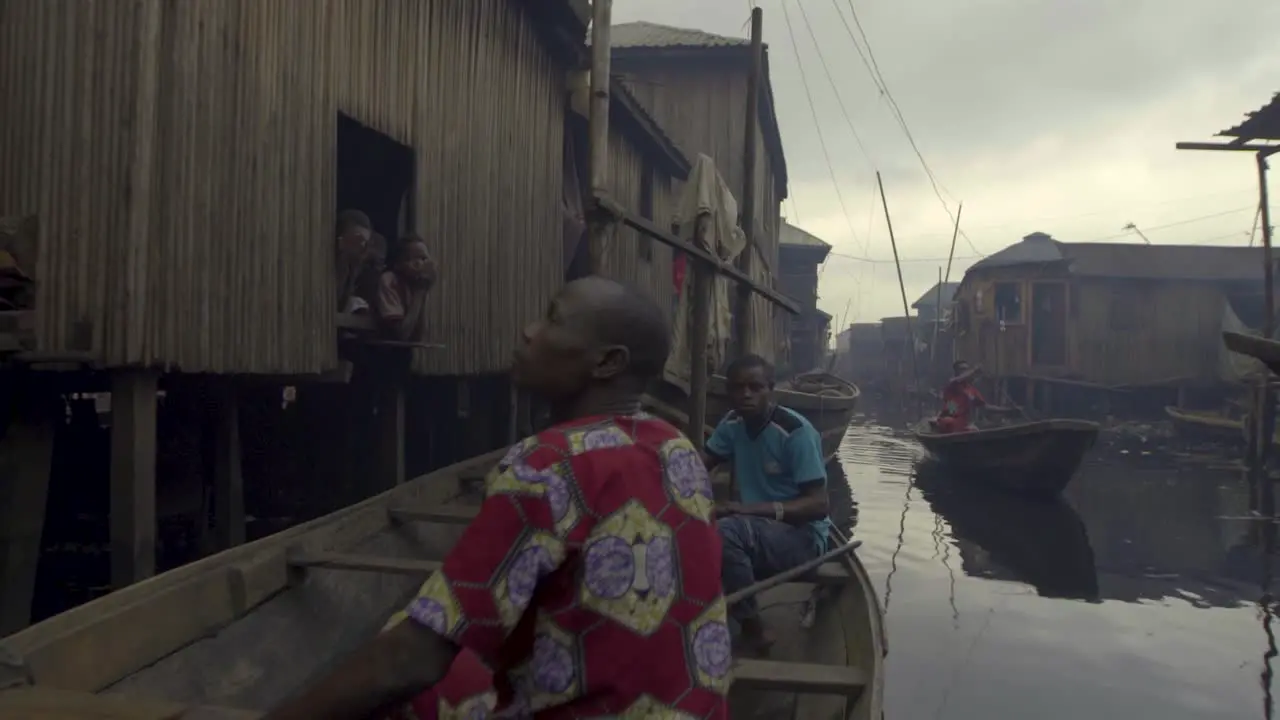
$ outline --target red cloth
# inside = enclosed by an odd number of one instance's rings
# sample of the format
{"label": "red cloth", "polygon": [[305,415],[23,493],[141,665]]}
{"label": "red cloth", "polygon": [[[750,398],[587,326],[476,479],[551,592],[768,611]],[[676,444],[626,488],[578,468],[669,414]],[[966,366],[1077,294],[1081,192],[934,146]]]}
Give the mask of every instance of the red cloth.
{"label": "red cloth", "polygon": [[687,270],[687,256],[682,252],[676,252],[672,262],[673,281],[675,292],[677,298],[681,297],[685,278]]}
{"label": "red cloth", "polygon": [[943,406],[936,423],[940,432],[955,432],[969,429],[972,424],[972,410],[987,403],[975,386],[968,382],[949,382],[943,391]]}
{"label": "red cloth", "polygon": [[500,712],[540,708],[531,716],[539,720],[620,715],[646,717],[677,712],[700,718],[726,718],[731,653],[720,578],[721,544],[713,521],[710,480],[693,445],[671,425],[646,415],[590,418],[554,427],[512,448],[489,477],[483,508],[446,559],[442,571],[429,579],[407,610],[408,615],[466,648],[443,683],[413,703],[417,718],[479,717],[492,667]]}

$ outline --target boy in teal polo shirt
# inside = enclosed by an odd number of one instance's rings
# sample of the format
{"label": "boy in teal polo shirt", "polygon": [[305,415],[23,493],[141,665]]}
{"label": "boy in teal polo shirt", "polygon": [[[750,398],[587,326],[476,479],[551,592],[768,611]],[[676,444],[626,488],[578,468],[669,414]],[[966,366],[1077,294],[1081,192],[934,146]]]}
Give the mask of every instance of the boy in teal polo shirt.
{"label": "boy in teal polo shirt", "polygon": [[[827,480],[819,433],[804,417],[773,402],[774,368],[758,355],[746,355],[732,362],[726,374],[732,409],[720,422],[706,445],[704,460],[710,469],[724,462],[732,462],[740,500],[717,505],[718,528],[723,542],[723,587],[727,595],[813,559],[825,551],[830,523],[828,515]],[[765,651],[773,640],[765,632],[754,597],[729,607],[730,616],[741,626],[741,641],[755,651]]]}

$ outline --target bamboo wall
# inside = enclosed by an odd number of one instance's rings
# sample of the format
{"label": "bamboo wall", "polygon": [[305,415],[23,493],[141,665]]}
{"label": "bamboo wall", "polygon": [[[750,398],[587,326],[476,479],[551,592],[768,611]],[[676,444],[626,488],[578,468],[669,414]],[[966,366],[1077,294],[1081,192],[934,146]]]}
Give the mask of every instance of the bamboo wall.
{"label": "bamboo wall", "polygon": [[[603,274],[650,292],[670,319],[673,309],[672,250],[667,246],[652,240],[620,223],[603,247]],[[608,187],[610,194],[629,210],[640,213],[642,204],[642,188],[647,178],[652,184],[652,221],[658,228],[667,229],[677,209],[682,183],[655,167],[646,179],[644,155],[623,134],[611,128],[608,165]],[[641,248],[651,248],[651,255],[646,255]]]}
{"label": "bamboo wall", "polygon": [[[979,364],[992,376],[1065,377],[1111,387],[1217,383],[1222,316],[1226,296],[1221,286],[1212,283],[1171,280],[1142,281],[1108,278],[1071,277],[1025,269],[1005,268],[966,278],[955,299],[968,305],[969,323],[955,339],[955,357]],[[1068,279],[1067,362],[1063,367],[1037,367],[1030,363],[1030,293],[1033,282],[1054,279]],[[1022,291],[1024,322],[1006,324],[1002,332],[995,314],[994,291],[997,282],[1017,282]]]}
{"label": "bamboo wall", "polygon": [[415,202],[417,226],[441,264],[441,279],[430,304],[436,341],[448,346],[421,359],[418,369],[437,373],[473,373],[505,368],[520,327],[562,282],[559,214],[564,70],[553,62],[515,2],[504,0],[181,0],[0,1],[0,215],[37,213],[41,223],[37,334],[41,350],[89,350],[109,365],[167,365],[187,371],[289,373],[321,371],[335,364],[332,261],[337,113],[342,112],[416,149]]}
{"label": "bamboo wall", "polygon": [[[745,184],[744,157],[747,98],[747,68],[742,59],[689,61],[685,60],[655,60],[615,62],[615,71],[625,74],[627,86],[689,158],[701,153],[710,156],[741,206]],[[781,222],[779,194],[772,160],[760,132],[757,136],[755,238],[761,254],[752,263],[752,275],[757,280],[770,285],[778,270],[778,235]],[[768,301],[754,294],[751,304],[754,335],[750,344],[753,351],[773,360],[781,337],[774,327],[775,307]]]}

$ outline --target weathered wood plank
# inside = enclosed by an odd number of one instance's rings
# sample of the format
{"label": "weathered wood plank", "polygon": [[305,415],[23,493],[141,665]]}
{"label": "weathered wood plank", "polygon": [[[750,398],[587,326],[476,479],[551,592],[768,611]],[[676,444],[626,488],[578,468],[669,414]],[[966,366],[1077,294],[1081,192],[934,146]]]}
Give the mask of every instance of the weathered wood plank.
{"label": "weathered wood plank", "polygon": [[97,695],[88,693],[32,687],[0,692],[0,718],[30,720],[179,720],[187,710],[183,705],[119,695]]}
{"label": "weathered wood plank", "polygon": [[244,544],[246,537],[246,518],[244,494],[244,481],[241,465],[241,446],[238,393],[236,388],[230,384],[219,387],[215,417],[214,481],[215,531],[219,549],[224,550]]}
{"label": "weathered wood plank", "polygon": [[379,572],[407,575],[428,575],[439,570],[442,565],[440,561],[432,561],[330,552],[317,552],[315,553],[299,553],[288,557],[289,565],[293,567]]}
{"label": "weathered wood plank", "polygon": [[230,708],[207,706],[187,707],[179,704],[128,695],[108,694],[96,694],[39,687],[26,687],[0,692],[0,718],[18,720],[178,720],[254,720],[262,716],[260,712]]}
{"label": "weathered wood plank", "polygon": [[144,371],[121,371],[113,374],[111,391],[112,407],[110,495],[110,553],[112,586],[119,589],[155,575],[157,518],[155,481],[158,375]]}
{"label": "weathered wood plank", "polygon": [[465,506],[451,505],[442,505],[434,507],[403,507],[390,509],[389,513],[392,519],[398,522],[423,522],[464,525],[469,524],[476,516],[478,508]]}
{"label": "weathered wood plank", "polygon": [[14,418],[0,438],[0,589],[0,635],[18,631],[28,625],[35,586],[37,568],[40,554],[53,451],[54,427],[46,417]]}
{"label": "weathered wood plank", "polygon": [[36,683],[73,690],[97,691],[218,629],[286,587],[285,550],[300,548],[309,551],[351,546],[388,526],[388,504],[443,502],[456,491],[456,483],[448,482],[467,469],[495,463],[506,450],[499,450],[441,470],[356,505],[277,534],[204,559],[115,592],[50,619],[4,639],[4,644],[27,661]]}
{"label": "weathered wood plank", "polygon": [[736,660],[733,669],[734,685],[756,690],[802,693],[852,695],[861,691],[869,682],[868,675],[862,669],[854,667],[793,662],[760,660]]}

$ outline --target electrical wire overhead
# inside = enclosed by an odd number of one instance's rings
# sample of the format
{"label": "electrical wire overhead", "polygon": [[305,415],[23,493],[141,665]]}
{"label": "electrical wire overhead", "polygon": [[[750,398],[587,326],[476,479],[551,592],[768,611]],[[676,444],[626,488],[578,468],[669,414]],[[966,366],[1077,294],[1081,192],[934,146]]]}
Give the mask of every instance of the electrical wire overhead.
{"label": "electrical wire overhead", "polygon": [[818,140],[843,214],[852,238],[865,248],[867,244],[858,238],[858,234],[854,228],[834,168],[821,127],[810,87],[797,44],[793,26],[787,8],[787,4],[784,0],[782,7],[785,23],[787,27],[808,104],[813,120]]}
{"label": "electrical wire overhead", "polygon": [[[852,0],[845,0],[857,32],[856,36],[837,0],[832,0],[834,6],[846,31],[858,52],[873,82],[889,107],[892,115],[903,132],[928,179],[933,192],[954,226],[956,217],[942,193],[950,195],[937,179],[932,169],[926,160],[883,76],[864,28],[861,23]],[[986,256],[975,245],[964,230],[960,229],[959,234],[974,253]]]}

